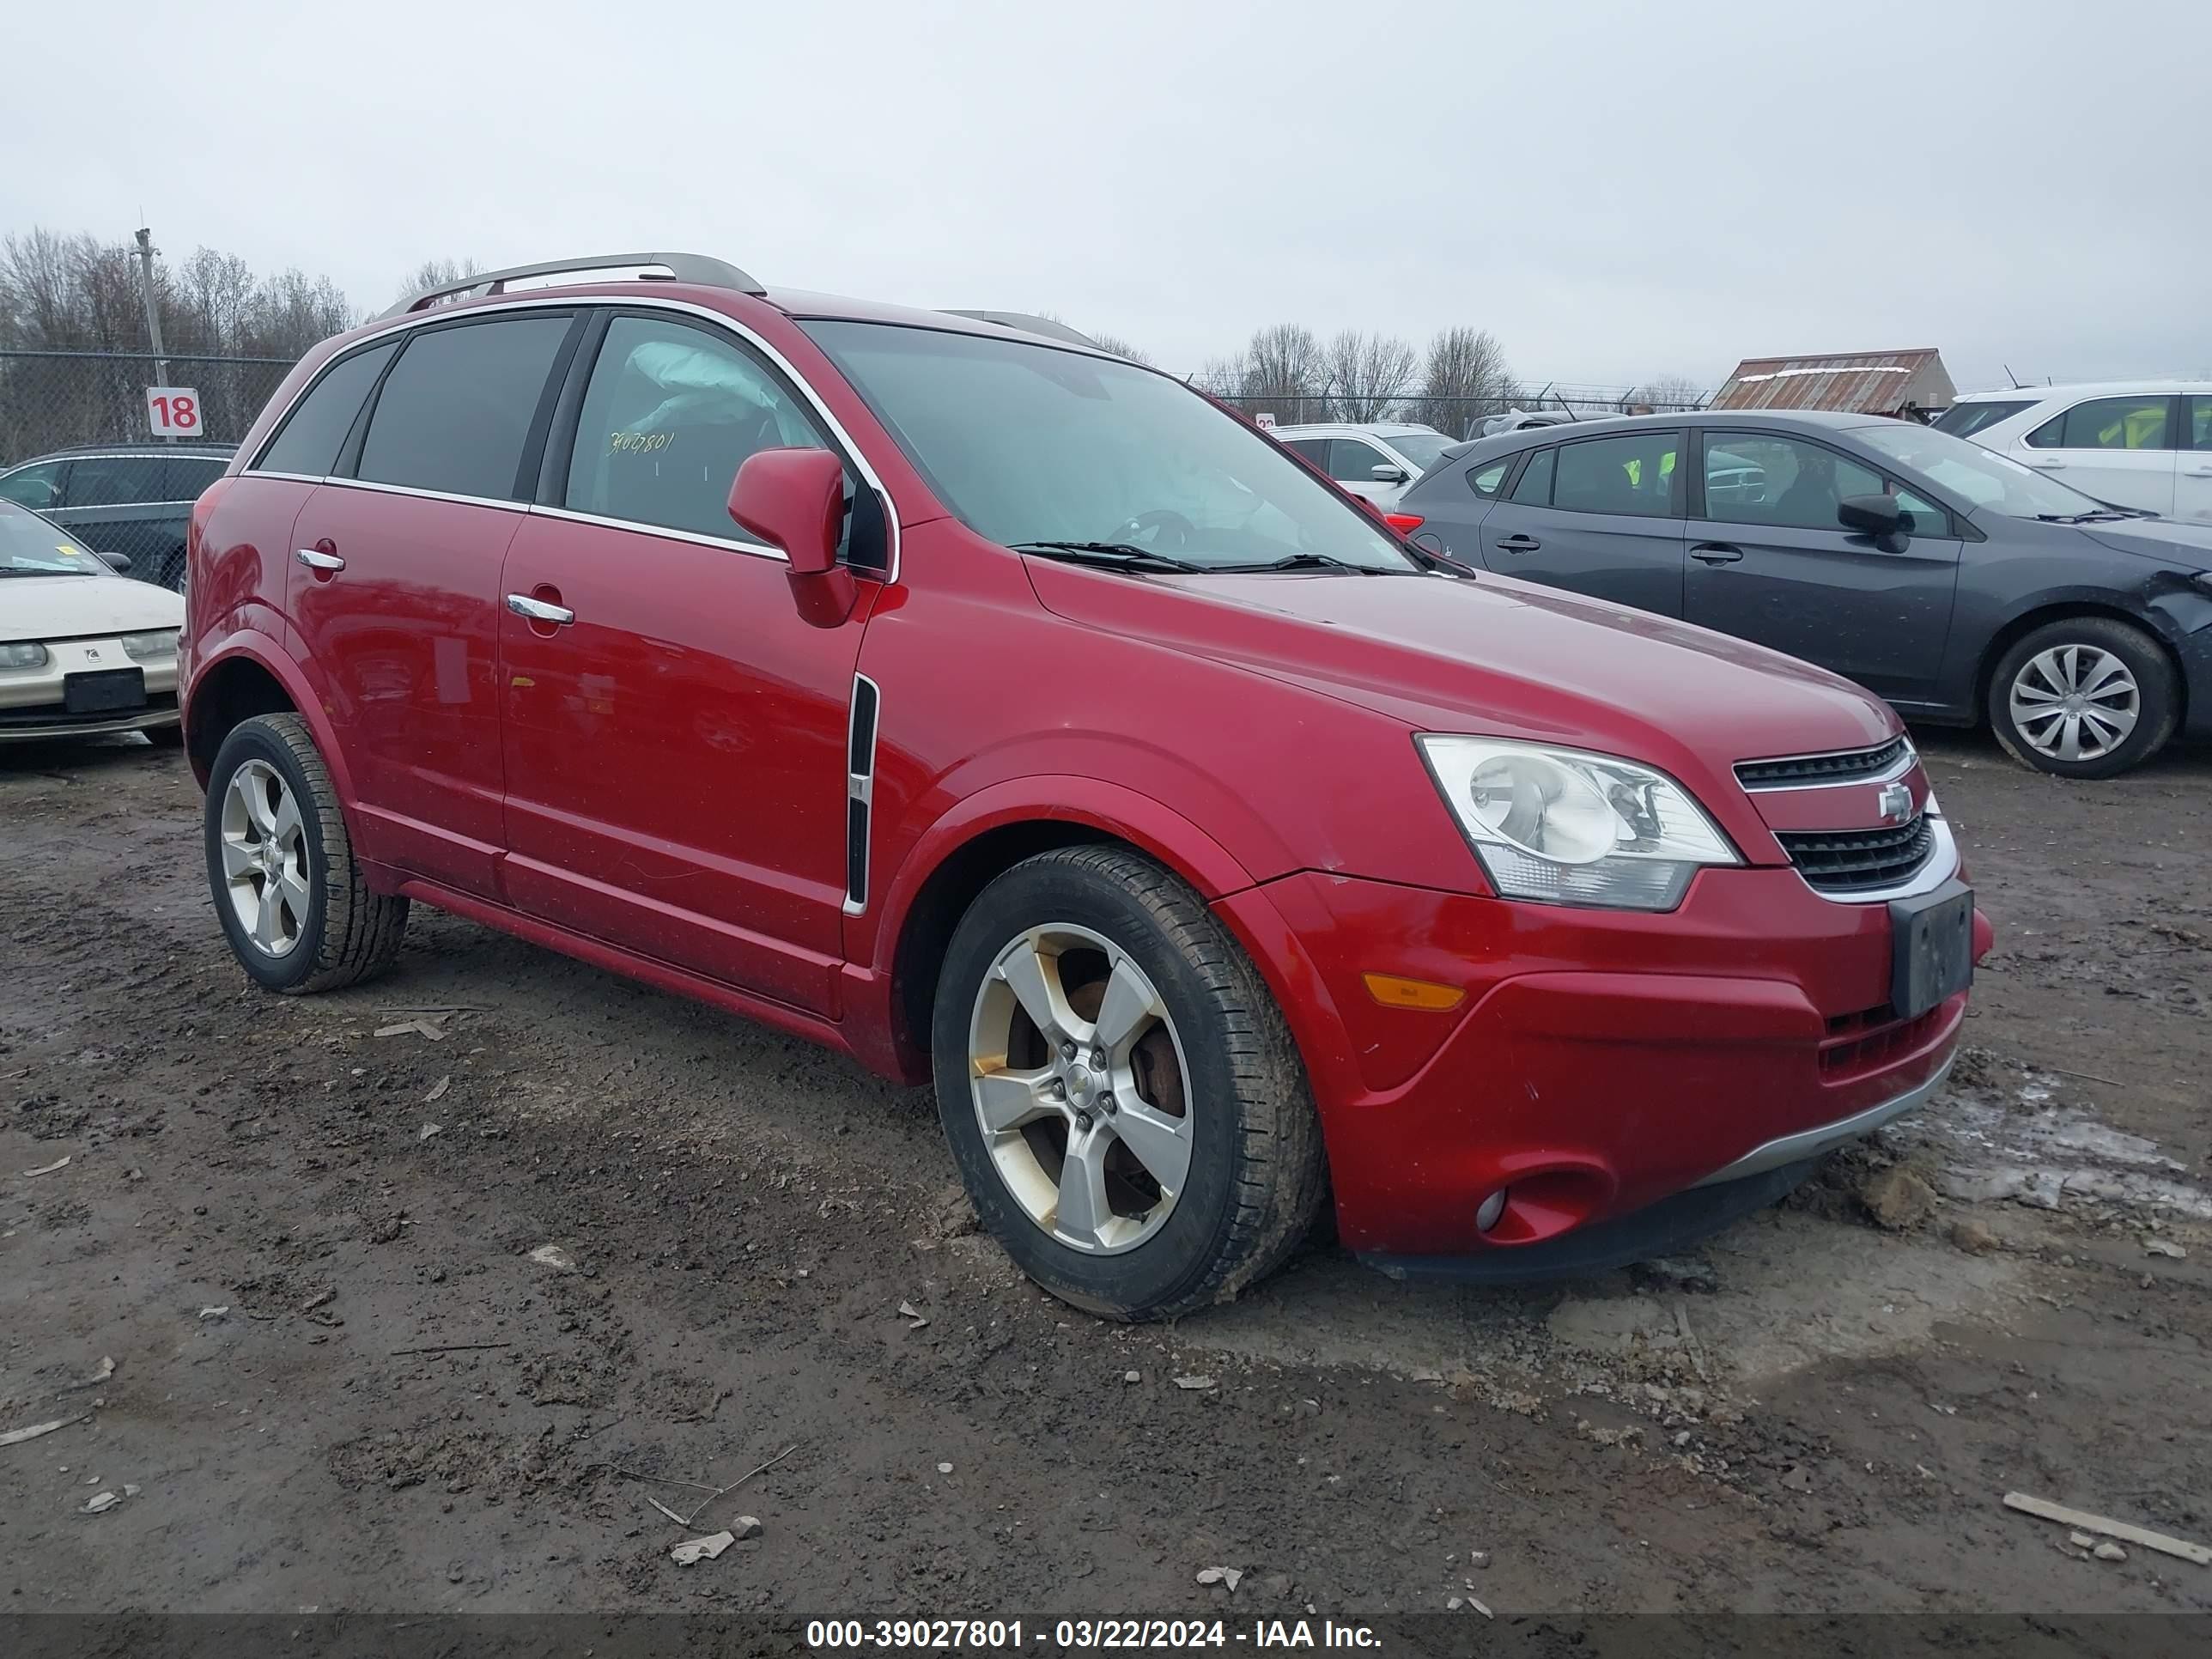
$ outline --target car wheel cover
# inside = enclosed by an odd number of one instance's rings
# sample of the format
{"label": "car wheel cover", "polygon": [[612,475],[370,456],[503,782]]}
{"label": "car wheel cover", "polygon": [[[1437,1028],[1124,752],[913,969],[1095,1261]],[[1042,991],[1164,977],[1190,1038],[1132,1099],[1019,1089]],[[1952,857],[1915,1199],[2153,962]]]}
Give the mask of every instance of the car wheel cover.
{"label": "car wheel cover", "polygon": [[1067,1248],[1097,1256],[1125,1253],[1157,1237],[1188,1184],[1194,1145],[1194,1113],[1182,1048],[1163,997],[1149,976],[1123,949],[1097,932],[1068,922],[1025,929],[1000,950],[984,975],[971,1012],[969,1063],[971,1096],[985,1147],[1009,1195],[1032,1223]]}
{"label": "car wheel cover", "polygon": [[281,774],[265,760],[250,757],[234,771],[224,790],[218,841],[224,893],[243,933],[258,953],[272,958],[283,958],[298,946],[304,934],[309,904],[308,858],[304,822],[295,794]]}
{"label": "car wheel cover", "polygon": [[2036,653],[2020,666],[2008,690],[2008,711],[2014,729],[2031,749],[2047,758],[2069,763],[2096,761],[2106,757],[2126,743],[2142,715],[2141,690],[2134,675],[2121,658],[2096,646],[2063,643]]}

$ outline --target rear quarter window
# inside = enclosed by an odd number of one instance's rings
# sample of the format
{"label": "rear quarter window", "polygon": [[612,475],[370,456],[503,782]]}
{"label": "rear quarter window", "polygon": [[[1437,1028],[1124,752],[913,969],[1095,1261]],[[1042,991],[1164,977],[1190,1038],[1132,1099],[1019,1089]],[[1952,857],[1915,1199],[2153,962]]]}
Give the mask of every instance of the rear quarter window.
{"label": "rear quarter window", "polygon": [[1511,470],[1512,459],[1510,455],[1468,470],[1466,476],[1470,488],[1476,495],[1486,500],[1495,500]]}
{"label": "rear quarter window", "polygon": [[1970,436],[2033,407],[2033,400],[2020,400],[1980,401],[1956,404],[1943,412],[1933,423],[1936,429],[1963,437]]}
{"label": "rear quarter window", "polygon": [[328,475],[375,379],[398,349],[398,342],[389,342],[346,356],[327,369],[288,415],[277,434],[256,463],[256,470],[320,477]]}

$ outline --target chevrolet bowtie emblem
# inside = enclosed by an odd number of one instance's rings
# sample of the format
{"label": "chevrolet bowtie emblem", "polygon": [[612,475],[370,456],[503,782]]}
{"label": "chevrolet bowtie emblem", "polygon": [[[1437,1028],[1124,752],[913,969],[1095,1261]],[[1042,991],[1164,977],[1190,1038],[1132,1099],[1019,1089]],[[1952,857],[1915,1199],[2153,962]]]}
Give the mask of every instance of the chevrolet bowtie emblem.
{"label": "chevrolet bowtie emblem", "polygon": [[1877,799],[1878,810],[1884,823],[1893,824],[1903,823],[1912,815],[1913,798],[1908,787],[1901,782],[1893,782],[1882,786]]}

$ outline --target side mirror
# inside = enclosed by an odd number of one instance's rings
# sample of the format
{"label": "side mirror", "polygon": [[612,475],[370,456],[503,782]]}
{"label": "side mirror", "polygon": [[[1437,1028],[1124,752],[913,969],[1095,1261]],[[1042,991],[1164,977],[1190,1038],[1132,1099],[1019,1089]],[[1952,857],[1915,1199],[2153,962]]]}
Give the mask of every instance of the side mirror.
{"label": "side mirror", "polygon": [[1370,467],[1370,477],[1377,482],[1390,483],[1398,483],[1407,482],[1408,475],[1402,467],[1391,463],[1382,463]]}
{"label": "side mirror", "polygon": [[787,447],[760,451],[749,457],[739,468],[728,497],[728,514],[742,530],[787,556],[793,576],[823,576],[835,570],[843,512],[843,468],[838,456],[822,449]]}
{"label": "side mirror", "polygon": [[1906,512],[1894,497],[1882,493],[1844,497],[1838,506],[1838,520],[1844,527],[1881,540],[1899,537],[1906,532],[1910,521]]}
{"label": "side mirror", "polygon": [[119,574],[128,574],[132,568],[132,561],[130,555],[111,550],[96,550],[96,556],[106,563],[111,569]]}

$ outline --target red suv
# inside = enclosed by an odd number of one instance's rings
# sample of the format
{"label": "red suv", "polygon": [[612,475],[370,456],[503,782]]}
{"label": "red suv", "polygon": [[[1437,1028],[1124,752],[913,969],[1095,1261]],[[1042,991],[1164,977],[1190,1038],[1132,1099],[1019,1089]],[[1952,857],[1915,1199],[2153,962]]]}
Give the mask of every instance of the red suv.
{"label": "red suv", "polygon": [[889,1077],[935,1082],[948,1140],[982,1219],[1031,1276],[1073,1304],[1123,1318],[1166,1316],[1230,1297],[1281,1261],[1331,1199],[1341,1239],[1385,1268],[1519,1276],[1584,1271],[1665,1249],[1779,1194],[1822,1150],[1920,1103],[1944,1079],[1987,932],[1917,756],[1885,703],[1824,671],[1678,622],[1462,569],[1412,549],[1266,435],[1168,376],[1074,343],[972,319],[764,289],[719,260],[645,253],[524,268],[426,295],[311,353],[280,391],[192,520],[185,714],[217,915],[246,972],[277,992],[337,988],[386,965],[417,899],[844,1050]]}

